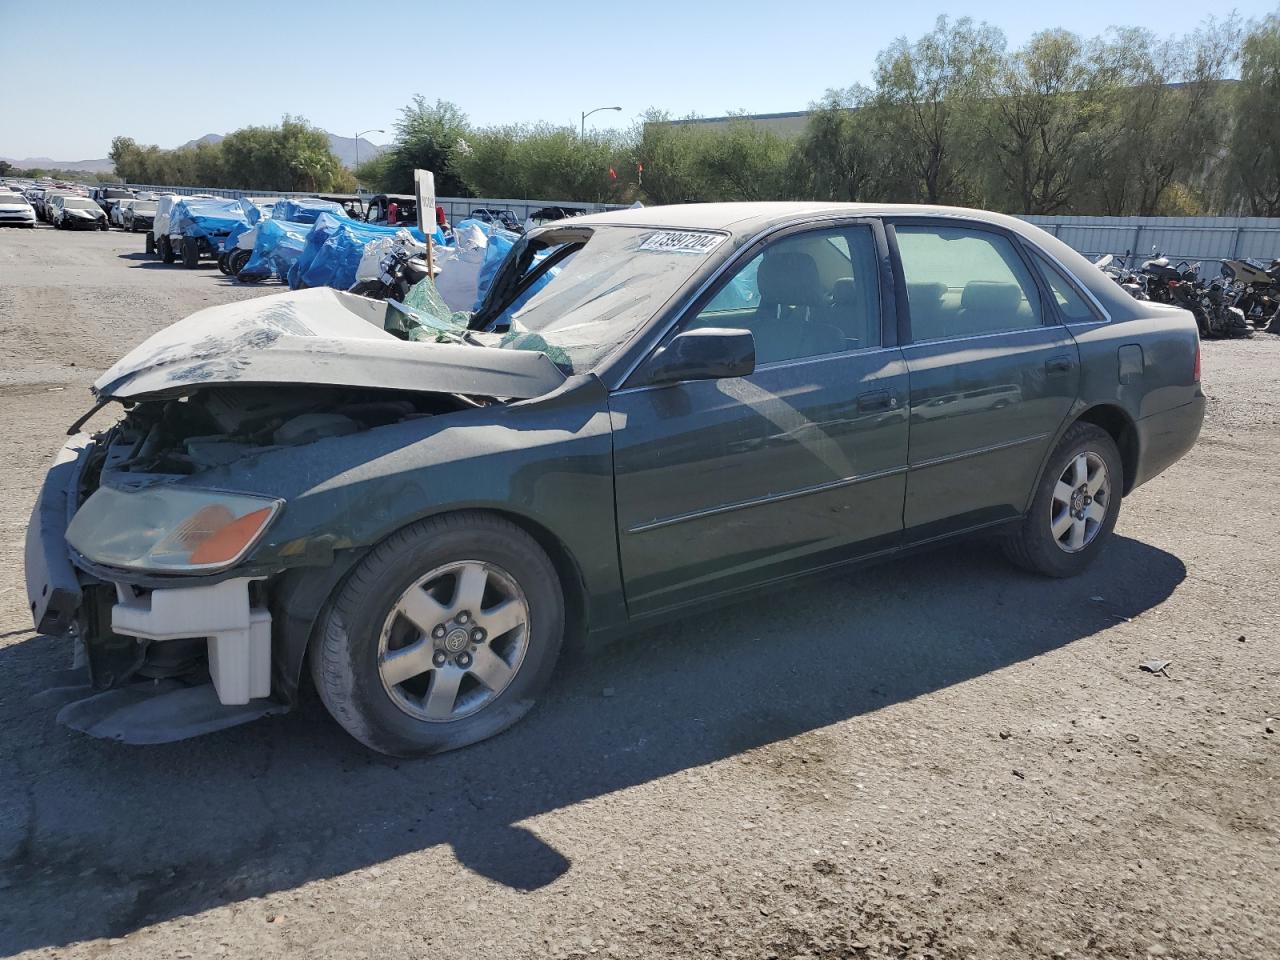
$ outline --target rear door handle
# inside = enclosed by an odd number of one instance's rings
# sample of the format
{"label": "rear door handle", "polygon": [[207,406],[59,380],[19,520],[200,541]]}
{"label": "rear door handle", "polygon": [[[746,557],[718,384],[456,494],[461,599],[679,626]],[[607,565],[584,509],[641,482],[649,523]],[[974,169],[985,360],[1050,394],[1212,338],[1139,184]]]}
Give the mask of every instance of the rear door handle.
{"label": "rear door handle", "polygon": [[1074,365],[1071,359],[1066,356],[1058,356],[1047,359],[1045,363],[1045,369],[1048,374],[1063,374],[1068,373],[1072,370]]}
{"label": "rear door handle", "polygon": [[857,397],[857,408],[859,412],[874,412],[895,409],[897,405],[897,398],[891,391],[885,390],[863,393]]}

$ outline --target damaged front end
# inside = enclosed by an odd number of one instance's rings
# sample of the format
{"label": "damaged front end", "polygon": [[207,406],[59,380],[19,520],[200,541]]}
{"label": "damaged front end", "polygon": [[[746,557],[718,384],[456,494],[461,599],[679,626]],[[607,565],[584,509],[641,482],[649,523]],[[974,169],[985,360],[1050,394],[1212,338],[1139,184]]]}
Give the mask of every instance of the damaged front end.
{"label": "damaged front end", "polygon": [[[323,496],[311,494],[328,481],[325,464],[356,464],[417,439],[435,418],[542,394],[565,379],[544,356],[456,344],[410,343],[386,331],[388,306],[321,289],[204,310],[162,332],[121,360],[94,387],[100,404],[120,401],[127,411],[122,421],[94,436],[77,433],[62,450],[45,480],[26,535],[27,594],[37,630],[71,638],[84,687],[63,691],[59,721],[96,736],[136,743],[175,741],[288,709],[296,691],[302,643],[285,650],[279,640],[292,616],[303,631],[348,560],[336,556],[362,546]],[[344,493],[349,512],[361,510],[355,494]],[[300,595],[307,609],[297,616],[289,604]]]}

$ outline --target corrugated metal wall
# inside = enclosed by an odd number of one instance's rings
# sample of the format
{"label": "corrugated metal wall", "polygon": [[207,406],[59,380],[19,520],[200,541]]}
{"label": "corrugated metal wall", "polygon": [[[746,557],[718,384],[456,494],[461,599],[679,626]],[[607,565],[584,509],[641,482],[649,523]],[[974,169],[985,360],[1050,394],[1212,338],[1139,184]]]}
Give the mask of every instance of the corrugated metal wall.
{"label": "corrugated metal wall", "polygon": [[1280,257],[1280,220],[1267,218],[1147,217],[1025,216],[1021,218],[1046,230],[1086,256],[1094,257],[1109,253],[1119,255],[1129,253],[1139,262],[1152,256],[1153,249],[1175,261],[1182,260],[1220,261],[1224,259],[1256,258],[1267,261]]}

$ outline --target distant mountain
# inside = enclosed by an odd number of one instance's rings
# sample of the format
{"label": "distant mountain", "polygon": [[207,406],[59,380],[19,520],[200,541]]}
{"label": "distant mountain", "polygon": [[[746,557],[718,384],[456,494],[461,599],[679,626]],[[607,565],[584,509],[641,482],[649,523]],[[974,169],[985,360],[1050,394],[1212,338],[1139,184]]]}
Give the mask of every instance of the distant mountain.
{"label": "distant mountain", "polygon": [[[356,139],[326,132],[331,150],[345,167],[354,168],[356,160]],[[359,143],[359,162],[364,162],[384,151],[385,147],[379,146],[361,137]],[[200,144],[212,144],[220,142],[226,138],[222,135],[211,133],[181,145],[181,147],[191,147]]]}
{"label": "distant mountain", "polygon": [[[55,160],[47,157],[36,157],[20,159],[0,156],[20,169],[37,168],[87,172],[110,172],[114,169],[111,161],[106,158],[90,160],[70,161]],[[331,150],[344,166],[354,169],[356,158],[356,139],[339,136],[326,132]],[[359,144],[359,159],[363,163],[387,149],[360,137]],[[226,138],[222,135],[211,133],[183,144],[179,147],[191,147],[201,144],[216,144]]]}
{"label": "distant mountain", "polygon": [[113,168],[111,161],[106,158],[91,160],[69,161],[56,160],[45,157],[36,157],[19,159],[0,156],[0,160],[8,161],[18,168],[23,169],[35,168],[87,172],[110,172]]}

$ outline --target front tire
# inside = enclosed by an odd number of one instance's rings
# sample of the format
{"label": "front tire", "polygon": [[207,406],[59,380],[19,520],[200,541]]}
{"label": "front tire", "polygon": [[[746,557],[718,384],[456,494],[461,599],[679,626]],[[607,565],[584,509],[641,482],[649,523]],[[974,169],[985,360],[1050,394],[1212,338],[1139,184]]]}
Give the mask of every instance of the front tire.
{"label": "front tire", "polygon": [[148,255],[154,255],[156,252],[156,241],[153,232],[147,231],[145,238],[145,253]]}
{"label": "front tire", "polygon": [[187,269],[194,269],[199,266],[200,258],[199,244],[197,240],[190,238],[185,238],[182,244],[182,258],[183,266]]}
{"label": "front tire", "polygon": [[1115,443],[1107,432],[1090,423],[1078,422],[1070,427],[1049,459],[1029,511],[1017,531],[1004,542],[1007,558],[1022,568],[1051,577],[1068,577],[1080,574],[1093,562],[1114,528],[1118,517],[1124,482],[1123,465]]}
{"label": "front tire", "polygon": [[166,235],[161,235],[157,240],[157,248],[162,260],[166,264],[173,264],[176,260],[176,256],[170,238]]}
{"label": "front tire", "polygon": [[313,680],[329,712],[352,736],[376,751],[397,756],[421,756],[463,747],[500,733],[526,714],[548,681],[558,657],[564,634],[564,599],[556,571],[546,554],[524,530],[504,519],[480,512],[463,512],[423,520],[391,535],[360,562],[332,599],[318,626],[310,656]]}

